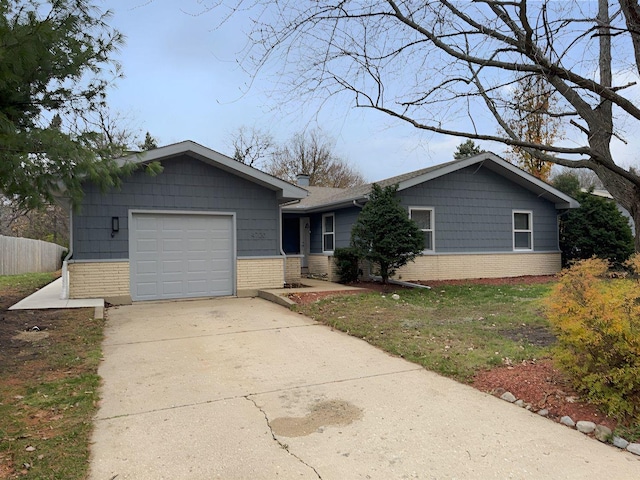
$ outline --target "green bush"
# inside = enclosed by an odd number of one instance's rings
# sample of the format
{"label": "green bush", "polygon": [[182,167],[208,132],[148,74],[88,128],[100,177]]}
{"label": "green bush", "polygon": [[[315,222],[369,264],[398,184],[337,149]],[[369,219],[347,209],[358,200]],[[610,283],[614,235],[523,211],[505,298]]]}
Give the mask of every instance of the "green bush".
{"label": "green bush", "polygon": [[[623,421],[637,421],[640,417],[640,280],[622,279],[609,279],[608,274],[608,264],[605,260],[594,258],[578,262],[561,274],[560,281],[549,298],[547,313],[558,340],[555,357],[560,368],[569,374],[578,390],[593,403],[598,405],[609,415]],[[640,255],[634,255],[626,265],[640,272]]]}
{"label": "green bush", "polygon": [[337,273],[340,277],[340,281],[344,283],[348,283],[357,281],[361,272],[359,268],[359,256],[357,250],[351,247],[345,248],[336,248],[334,251],[334,255],[337,268]]}
{"label": "green bush", "polygon": [[575,260],[588,259],[594,256],[611,261],[617,269],[625,262],[634,251],[634,240],[628,220],[617,208],[615,203],[611,200],[583,192],[579,192],[574,196],[580,203],[580,207],[569,211],[561,217],[560,236],[560,247],[562,252],[563,262],[565,266]]}

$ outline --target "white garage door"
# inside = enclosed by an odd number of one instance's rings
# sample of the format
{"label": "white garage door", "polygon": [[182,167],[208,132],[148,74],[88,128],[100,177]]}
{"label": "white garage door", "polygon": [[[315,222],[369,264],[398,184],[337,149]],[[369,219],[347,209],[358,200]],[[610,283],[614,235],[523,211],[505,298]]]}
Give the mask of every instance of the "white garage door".
{"label": "white garage door", "polygon": [[133,300],[146,300],[233,295],[234,291],[234,238],[233,217],[229,215],[217,215],[133,213],[130,228],[130,257],[131,295]]}

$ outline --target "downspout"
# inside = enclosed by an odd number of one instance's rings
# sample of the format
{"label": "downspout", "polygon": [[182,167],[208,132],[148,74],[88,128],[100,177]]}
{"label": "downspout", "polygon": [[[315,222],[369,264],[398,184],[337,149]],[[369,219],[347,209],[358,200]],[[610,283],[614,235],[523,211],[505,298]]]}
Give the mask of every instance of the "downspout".
{"label": "downspout", "polygon": [[[369,261],[368,270],[368,277],[370,280],[374,278],[371,274],[371,264]],[[360,204],[359,204],[357,200],[353,200],[353,205],[361,209],[365,206]]]}
{"label": "downspout", "polygon": [[73,253],[73,208],[71,204],[69,207],[69,247],[68,252],[63,261],[62,268],[62,290],[60,296],[60,300],[67,300],[69,297],[69,285],[68,264],[68,260],[72,257]]}
{"label": "downspout", "polygon": [[290,202],[279,205],[279,249],[280,253],[283,258],[283,286],[287,284],[286,277],[286,269],[287,263],[286,254],[283,249],[283,234],[282,230],[283,220],[282,214],[283,216],[282,207],[295,204],[300,203],[300,200],[295,200]]}

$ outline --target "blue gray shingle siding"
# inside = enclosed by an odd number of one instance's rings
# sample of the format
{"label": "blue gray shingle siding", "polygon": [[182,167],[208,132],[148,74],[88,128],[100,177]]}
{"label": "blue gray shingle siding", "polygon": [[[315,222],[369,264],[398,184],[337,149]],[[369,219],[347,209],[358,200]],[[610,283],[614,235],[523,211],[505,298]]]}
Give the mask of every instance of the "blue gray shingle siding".
{"label": "blue gray shingle siding", "polygon": [[[335,229],[335,248],[341,248],[348,247],[350,243],[351,230],[361,210],[359,207],[351,207],[343,209],[329,210],[324,213],[334,213]],[[310,253],[322,253],[322,213],[310,215],[311,219],[311,234]]]}
{"label": "blue gray shingle siding", "polygon": [[[404,207],[433,207],[435,211],[435,253],[492,253],[513,251],[512,210],[529,210],[533,212],[534,251],[558,252],[558,234],[557,211],[554,204],[544,199],[488,169],[474,165],[448,174],[398,192],[397,196]],[[329,210],[325,213],[335,212],[336,226],[336,247],[345,247],[349,245],[351,227],[360,211],[356,206],[343,209]],[[321,213],[311,214],[311,253],[321,253]]]}
{"label": "blue gray shingle siding", "polygon": [[[279,210],[275,192],[254,183],[185,155],[180,157],[163,161],[164,171],[155,178],[139,170],[123,181],[122,189],[103,193],[91,183],[85,184],[85,195],[81,208],[73,217],[74,260],[94,260],[125,259],[129,257],[128,236],[128,213],[130,209],[229,212],[236,213],[237,243],[237,256],[264,256],[279,255]],[[111,218],[115,216],[119,217],[120,227],[118,234],[111,238]]]}
{"label": "blue gray shingle siding", "polygon": [[558,242],[557,211],[554,204],[536,195],[486,168],[471,166],[402,191],[397,194],[403,206],[426,206],[435,208],[435,245],[437,253],[506,252],[513,250],[512,210],[531,210],[533,214],[534,251],[558,251]]}

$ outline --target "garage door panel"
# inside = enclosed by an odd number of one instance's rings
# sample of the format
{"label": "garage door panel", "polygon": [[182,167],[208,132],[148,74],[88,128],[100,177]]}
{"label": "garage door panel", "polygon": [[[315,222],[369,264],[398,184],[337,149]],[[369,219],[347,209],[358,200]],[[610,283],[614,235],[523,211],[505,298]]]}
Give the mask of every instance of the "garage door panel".
{"label": "garage door panel", "polygon": [[130,257],[132,268],[131,274],[132,296],[135,300],[230,295],[234,294],[234,274],[235,270],[233,220],[231,216],[224,215],[155,214],[149,213],[133,213],[132,218],[132,236]]}
{"label": "garage door panel", "polygon": [[138,282],[136,285],[135,295],[133,296],[140,297],[153,297],[157,296],[158,292],[157,288],[157,284],[154,280],[153,282]]}
{"label": "garage door panel", "polygon": [[162,273],[168,274],[181,273],[183,272],[183,264],[182,260],[162,260]]}
{"label": "garage door panel", "polygon": [[187,266],[187,272],[191,274],[201,274],[206,275],[213,265],[211,261],[203,261],[196,259],[194,260],[187,260],[186,264]]}
{"label": "garage door panel", "polygon": [[137,239],[136,244],[137,251],[141,253],[148,252],[156,252],[158,248],[158,244],[156,238],[152,239]]}
{"label": "garage door panel", "polygon": [[157,261],[153,260],[146,261],[136,261],[136,270],[139,275],[150,274],[156,275],[157,271]]}

